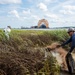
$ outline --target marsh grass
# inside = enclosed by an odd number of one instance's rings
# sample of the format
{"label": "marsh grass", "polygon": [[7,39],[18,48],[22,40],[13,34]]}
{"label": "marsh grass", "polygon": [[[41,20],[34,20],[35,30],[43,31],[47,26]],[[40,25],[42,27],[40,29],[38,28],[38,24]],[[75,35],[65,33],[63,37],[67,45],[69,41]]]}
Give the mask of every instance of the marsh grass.
{"label": "marsh grass", "polygon": [[66,38],[67,40],[69,36],[68,35],[66,32],[66,30],[52,30],[48,31],[36,30],[12,30],[11,34],[10,32],[10,36],[9,40],[7,40],[6,36],[5,36],[3,31],[1,29],[0,31],[0,41],[4,42],[8,41],[8,43],[11,41],[12,42],[16,44],[16,45],[20,45],[24,43],[26,46],[32,46],[30,47],[36,46],[34,47],[39,46],[45,46],[49,45],[53,42],[57,42],[55,41],[62,43],[65,41],[66,41]]}
{"label": "marsh grass", "polygon": [[7,40],[6,36],[5,36],[3,31],[1,29],[0,32],[0,73],[2,73],[2,72],[6,74],[4,75],[28,75],[26,74],[28,71],[29,75],[34,75],[35,72],[41,72],[39,71],[44,72],[40,70],[42,70],[43,69],[44,71],[45,72],[44,75],[59,75],[59,69],[60,69],[58,65],[55,63],[57,63],[55,59],[55,58],[52,57],[52,56],[46,61],[42,60],[44,59],[44,52],[43,48],[46,47],[46,46],[51,44],[51,43],[56,41],[61,43],[67,39],[68,37],[67,32],[66,34],[66,30],[56,30],[44,31],[28,30],[15,30],[11,29],[13,30],[11,31],[9,40]]}

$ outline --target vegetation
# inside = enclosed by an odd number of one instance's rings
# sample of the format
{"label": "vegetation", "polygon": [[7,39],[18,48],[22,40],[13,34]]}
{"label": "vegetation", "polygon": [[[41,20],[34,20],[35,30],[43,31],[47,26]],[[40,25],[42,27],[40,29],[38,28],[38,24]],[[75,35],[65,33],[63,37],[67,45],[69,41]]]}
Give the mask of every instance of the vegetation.
{"label": "vegetation", "polygon": [[0,32],[0,75],[28,75],[26,74],[35,75],[43,75],[41,74],[40,73],[40,72],[44,73],[44,75],[59,75],[59,73],[60,67],[59,67],[55,58],[51,56],[51,53],[50,55],[45,61],[44,58],[44,50],[45,50],[44,48],[48,45],[49,45],[53,42],[57,41],[61,43],[65,41],[68,37],[67,32],[66,34],[66,30],[54,30],[46,31],[38,30],[40,31],[34,30],[12,30],[12,32],[10,34],[10,39],[8,40],[4,34],[4,33],[1,29]]}

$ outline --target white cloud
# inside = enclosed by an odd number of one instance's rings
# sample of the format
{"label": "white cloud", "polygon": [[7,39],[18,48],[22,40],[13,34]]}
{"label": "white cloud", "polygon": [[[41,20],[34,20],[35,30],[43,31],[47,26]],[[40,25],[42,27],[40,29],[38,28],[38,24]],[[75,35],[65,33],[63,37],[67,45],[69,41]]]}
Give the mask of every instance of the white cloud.
{"label": "white cloud", "polygon": [[59,1],[57,0],[44,0],[46,4],[47,3],[51,3]]}
{"label": "white cloud", "polygon": [[12,4],[13,3],[17,4],[23,2],[20,0],[0,0],[0,4]]}
{"label": "white cloud", "polygon": [[64,8],[64,6],[71,5],[69,4],[75,3],[75,0],[66,0],[62,2],[59,2],[56,6],[52,7],[51,11],[53,11]]}
{"label": "white cloud", "polygon": [[32,15],[33,18],[37,20],[40,20],[39,16],[35,15]]}
{"label": "white cloud", "polygon": [[56,14],[48,13],[46,14],[45,15],[45,16],[50,18],[57,19],[58,19],[58,16]]}
{"label": "white cloud", "polygon": [[65,5],[61,8],[64,8],[58,12],[65,14],[72,15],[75,13],[75,6],[71,5]]}
{"label": "white cloud", "polygon": [[66,5],[62,7],[65,9],[70,10],[75,10],[75,6],[71,5]]}
{"label": "white cloud", "polygon": [[46,11],[48,10],[46,5],[44,3],[40,3],[39,5],[38,3],[38,6],[41,10]]}
{"label": "white cloud", "polygon": [[70,15],[71,13],[71,15],[75,13],[74,12],[70,10],[60,10],[59,12],[61,13]]}
{"label": "white cloud", "polygon": [[14,17],[20,18],[20,17],[17,11],[15,10],[9,12],[10,14],[16,16]]}
{"label": "white cloud", "polygon": [[25,14],[26,15],[31,13],[31,10],[29,9],[27,10],[23,10],[23,14]]}
{"label": "white cloud", "polygon": [[22,19],[29,19],[34,20],[32,19],[39,20],[40,19],[39,16],[35,15],[32,11],[31,13],[31,9],[26,9],[28,10],[23,10],[23,13],[22,11],[24,18]]}

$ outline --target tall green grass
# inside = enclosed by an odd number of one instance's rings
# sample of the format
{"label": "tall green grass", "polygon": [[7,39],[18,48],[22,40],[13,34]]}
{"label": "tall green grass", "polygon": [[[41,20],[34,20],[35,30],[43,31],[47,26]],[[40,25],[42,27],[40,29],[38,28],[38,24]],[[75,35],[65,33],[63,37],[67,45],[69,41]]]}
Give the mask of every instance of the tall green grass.
{"label": "tall green grass", "polygon": [[[61,44],[66,41],[69,37],[69,36],[66,31],[67,30],[49,30],[51,31],[47,30],[48,31],[40,30],[16,30],[12,29],[12,30],[9,36],[10,36],[9,40],[7,39],[3,31],[4,30],[0,30],[0,43],[3,45],[7,45],[13,48],[13,49],[20,50],[24,50],[26,46],[27,47],[45,47],[49,45],[54,42],[59,42]],[[69,45],[64,46],[65,49],[68,50],[70,49]]]}
{"label": "tall green grass", "polygon": [[[45,46],[51,44],[53,42],[58,42],[62,43],[63,42],[70,37],[68,35],[66,31],[67,30],[52,30],[48,31],[40,30],[13,30],[13,28],[10,34],[10,39],[8,40],[12,40],[18,44],[25,42],[30,46],[30,45],[33,46]],[[0,41],[7,41],[6,36],[5,36],[3,31],[1,29],[0,32]]]}

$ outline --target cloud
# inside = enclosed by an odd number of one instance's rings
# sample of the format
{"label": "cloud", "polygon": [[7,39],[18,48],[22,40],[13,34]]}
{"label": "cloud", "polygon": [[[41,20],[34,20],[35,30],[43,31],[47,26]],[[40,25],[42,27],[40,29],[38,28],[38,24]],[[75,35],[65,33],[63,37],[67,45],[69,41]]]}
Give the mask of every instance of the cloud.
{"label": "cloud", "polygon": [[15,10],[9,12],[10,14],[16,16],[14,17],[20,18],[20,17],[17,11]]}
{"label": "cloud", "polygon": [[23,10],[23,14],[28,15],[26,14],[31,14],[31,10],[29,9],[27,10]]}
{"label": "cloud", "polygon": [[69,15],[72,14],[70,15],[74,14],[74,12],[70,10],[61,10],[58,12]]}
{"label": "cloud", "polygon": [[0,4],[12,4],[13,3],[18,4],[22,2],[21,0],[0,0]]}
{"label": "cloud", "polygon": [[59,11],[61,13],[71,15],[69,14],[73,15],[75,12],[75,6],[71,5],[65,5],[62,7],[63,9]]}
{"label": "cloud", "polygon": [[65,9],[70,10],[75,10],[75,6],[71,5],[66,5],[62,7]]}
{"label": "cloud", "polygon": [[51,3],[58,2],[58,0],[44,0],[46,4],[47,3]]}
{"label": "cloud", "polygon": [[52,7],[51,11],[53,11],[54,13],[54,11],[59,9],[66,8],[63,6],[72,5],[70,4],[75,3],[75,0],[66,0],[62,2],[58,1],[58,4],[56,5],[53,6],[55,7]]}
{"label": "cloud", "polygon": [[58,16],[55,14],[51,13],[47,13],[46,15],[45,13],[45,16],[50,18],[57,19],[58,19]]}
{"label": "cloud", "polygon": [[41,19],[38,17],[40,16],[34,15],[32,15],[32,19],[33,18],[37,20]]}
{"label": "cloud", "polygon": [[38,6],[41,10],[46,11],[48,10],[46,5],[44,3],[40,3],[39,5],[38,3]]}

